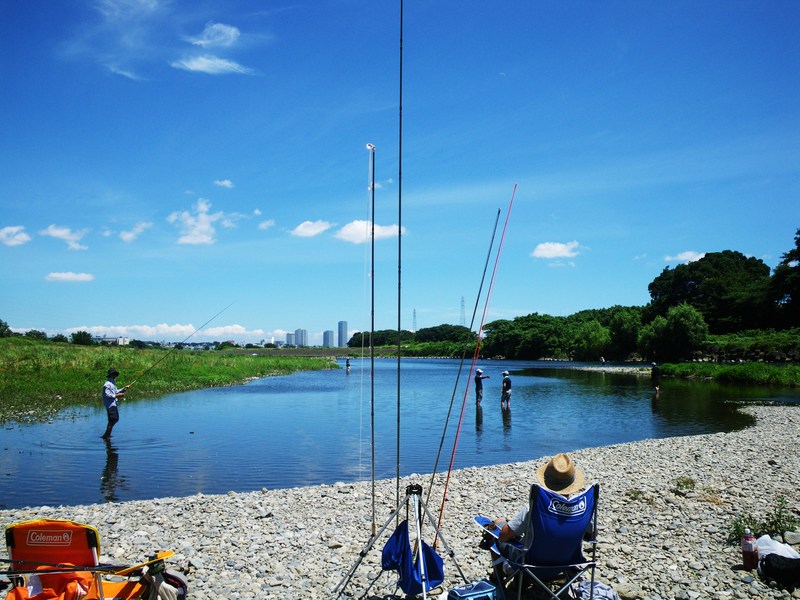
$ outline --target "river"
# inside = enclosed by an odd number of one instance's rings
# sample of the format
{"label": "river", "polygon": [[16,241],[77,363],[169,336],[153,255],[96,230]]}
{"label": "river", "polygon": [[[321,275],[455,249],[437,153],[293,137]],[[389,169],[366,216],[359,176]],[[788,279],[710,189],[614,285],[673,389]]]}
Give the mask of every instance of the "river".
{"label": "river", "polygon": [[[397,359],[376,359],[373,391],[369,360],[354,359],[349,374],[345,369],[309,372],[255,380],[243,385],[172,394],[155,399],[136,400],[134,394],[120,406],[121,419],[110,441],[101,440],[106,414],[99,399],[102,382],[98,382],[98,407],[67,410],[51,422],[39,424],[5,423],[0,446],[0,508],[83,504],[290,487],[370,479],[372,468],[371,440],[374,432],[375,478],[394,477],[397,463]],[[573,363],[486,361],[479,365],[490,378],[485,380],[482,407],[475,406],[472,384],[464,402],[469,363],[464,364],[456,387],[461,361],[434,359],[403,359],[400,371],[400,470],[402,475],[446,470],[452,461],[455,468],[530,460],[564,451],[640,440],[732,430],[751,423],[735,409],[741,402],[799,402],[799,392],[665,380],[660,396],[655,396],[646,377],[569,369]],[[498,400],[502,370],[511,370],[513,393],[510,411],[502,411]]]}

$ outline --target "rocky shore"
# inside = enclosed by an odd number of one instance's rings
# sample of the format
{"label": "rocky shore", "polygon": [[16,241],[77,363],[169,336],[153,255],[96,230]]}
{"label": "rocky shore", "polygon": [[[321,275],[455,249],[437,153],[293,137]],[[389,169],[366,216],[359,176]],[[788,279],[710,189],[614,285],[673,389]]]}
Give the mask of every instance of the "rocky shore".
{"label": "rocky shore", "polygon": [[[754,572],[742,570],[740,548],[725,541],[735,516],[749,513],[761,519],[775,510],[781,497],[796,517],[800,517],[800,406],[744,408],[757,419],[754,426],[738,432],[654,440],[574,451],[566,447],[589,480],[601,483],[600,514],[599,580],[613,587],[623,599],[677,599],[800,598],[800,591],[791,593],[765,585]],[[69,519],[92,524],[100,530],[103,562],[136,563],[159,548],[176,551],[169,568],[186,571],[190,584],[190,597],[216,599],[319,599],[336,597],[331,591],[357,559],[370,538],[373,499],[370,481],[303,488],[82,506],[40,507],[0,511],[2,524],[37,518]],[[488,556],[476,547],[481,535],[470,519],[475,513],[510,517],[525,500],[539,460],[521,463],[459,470],[452,473],[441,534],[455,557],[445,557],[446,586],[461,584],[455,560],[470,582],[488,574]],[[377,599],[394,597],[396,574],[384,572],[370,589],[370,582],[380,574],[380,551],[393,528],[393,522],[363,559],[347,589],[347,595]],[[376,524],[380,529],[397,505],[394,480],[376,482]],[[436,476],[431,499],[427,499],[431,475],[413,475],[400,482],[401,501],[409,484],[422,484],[429,511],[438,516],[444,476]],[[430,542],[433,530],[427,526],[422,535]]]}

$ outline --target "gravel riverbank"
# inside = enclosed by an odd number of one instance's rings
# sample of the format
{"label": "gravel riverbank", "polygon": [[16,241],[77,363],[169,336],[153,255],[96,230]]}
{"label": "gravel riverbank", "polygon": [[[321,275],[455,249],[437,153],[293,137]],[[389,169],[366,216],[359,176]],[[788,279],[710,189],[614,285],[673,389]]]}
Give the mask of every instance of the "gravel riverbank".
{"label": "gravel riverbank", "polygon": [[[761,518],[774,511],[781,496],[797,518],[800,514],[800,407],[746,407],[758,422],[744,431],[639,442],[570,452],[589,480],[601,483],[600,517],[599,579],[615,588],[623,599],[764,598],[800,598],[800,590],[793,594],[768,587],[754,574],[740,569],[740,550],[725,541],[733,517],[747,512]],[[94,525],[100,530],[103,562],[136,563],[157,549],[175,550],[169,567],[188,572],[191,598],[238,599],[318,599],[336,597],[331,591],[357,559],[370,536],[372,507],[371,483],[364,482],[213,496],[204,495],[86,506],[40,507],[0,511],[0,522],[5,524],[36,518],[70,519]],[[488,555],[477,547],[480,535],[470,518],[476,513],[510,517],[527,498],[528,486],[540,461],[458,470],[451,475],[442,534],[468,580],[478,580],[488,573]],[[347,589],[359,598],[379,571],[380,550],[393,529],[391,525],[367,554]],[[383,525],[396,506],[394,480],[376,482],[377,526]],[[392,598],[396,576],[385,572],[368,592],[367,598]],[[434,516],[438,514],[444,477],[438,475],[428,507]],[[401,501],[410,483],[421,483],[427,495],[431,476],[415,475],[400,482]],[[445,558],[446,585],[461,583],[452,558]],[[427,542],[432,538],[430,526],[424,533]]]}

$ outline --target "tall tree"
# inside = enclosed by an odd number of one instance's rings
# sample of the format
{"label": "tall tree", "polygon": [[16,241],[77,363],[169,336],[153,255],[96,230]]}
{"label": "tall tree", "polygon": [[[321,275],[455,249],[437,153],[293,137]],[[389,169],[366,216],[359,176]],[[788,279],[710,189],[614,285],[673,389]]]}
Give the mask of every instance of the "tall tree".
{"label": "tall tree", "polygon": [[774,271],[770,287],[770,293],[777,306],[776,315],[776,324],[780,329],[800,326],[800,229],[797,229],[795,237],[795,247],[782,255],[782,260]]}
{"label": "tall tree", "polygon": [[93,340],[91,335],[89,332],[81,330],[82,331],[73,332],[70,337],[71,343],[77,345],[93,345]]}
{"label": "tall tree", "polygon": [[649,284],[648,289],[652,299],[649,309],[650,317],[667,314],[668,309],[685,302],[699,310],[712,333],[727,333],[764,326],[772,321],[772,305],[769,297],[770,269],[762,260],[746,256],[737,251],[726,250],[722,252],[710,253],[696,261],[678,266],[673,269],[667,268]]}
{"label": "tall tree", "polygon": [[642,325],[641,308],[637,307],[631,307],[629,308],[623,308],[615,312],[609,323],[610,345],[609,353],[610,357],[624,360],[637,350],[637,340],[640,329]]}

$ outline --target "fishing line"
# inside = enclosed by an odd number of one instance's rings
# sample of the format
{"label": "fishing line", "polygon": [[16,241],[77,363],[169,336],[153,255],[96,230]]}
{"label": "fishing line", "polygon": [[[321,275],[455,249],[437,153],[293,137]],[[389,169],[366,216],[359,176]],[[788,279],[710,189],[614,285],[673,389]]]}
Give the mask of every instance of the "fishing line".
{"label": "fishing line", "polygon": [[[484,306],[479,333],[478,346],[480,343],[480,332],[482,332],[495,282],[498,268],[513,205],[517,184],[514,184],[502,233],[494,263],[493,270]],[[467,400],[467,393],[465,392],[461,412],[456,432],[449,466],[442,496],[438,522],[440,528],[442,523],[449,484],[451,475],[453,468]],[[473,368],[477,357],[477,349],[473,359]]]}
{"label": "fishing line", "polygon": [[178,344],[175,345],[160,358],[143,372],[132,382],[125,386],[127,388],[131,387],[165,359],[173,352],[197,333],[205,327],[229,308],[238,301],[238,298],[217,313]]}

